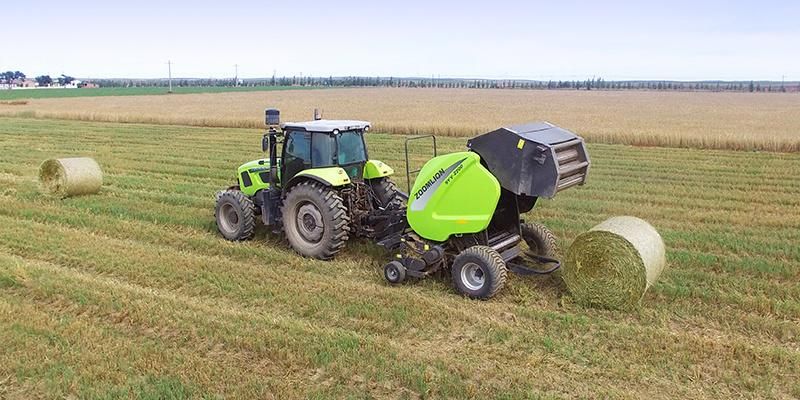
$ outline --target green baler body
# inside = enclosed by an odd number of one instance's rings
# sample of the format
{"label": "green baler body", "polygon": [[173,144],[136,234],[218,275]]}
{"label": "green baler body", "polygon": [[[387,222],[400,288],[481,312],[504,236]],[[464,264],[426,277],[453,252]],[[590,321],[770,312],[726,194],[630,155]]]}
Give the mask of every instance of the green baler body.
{"label": "green baler body", "polygon": [[409,195],[409,202],[407,210],[407,220],[412,229],[423,238],[435,241],[446,241],[451,235],[460,234],[477,233],[487,228],[494,214],[501,192],[499,181],[480,163],[480,157],[475,152],[457,152],[436,157],[428,161],[421,170]]}

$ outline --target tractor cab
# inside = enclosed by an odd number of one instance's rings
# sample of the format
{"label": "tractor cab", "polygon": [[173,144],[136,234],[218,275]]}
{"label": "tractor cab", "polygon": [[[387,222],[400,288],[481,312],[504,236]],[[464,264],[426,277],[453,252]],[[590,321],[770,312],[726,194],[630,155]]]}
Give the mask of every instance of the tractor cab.
{"label": "tractor cab", "polygon": [[281,125],[284,137],[281,157],[280,174],[282,182],[288,182],[300,172],[315,168],[338,167],[343,169],[349,178],[358,180],[362,178],[365,164],[368,159],[364,137],[364,133],[369,130],[370,125],[367,121],[347,120],[320,120],[285,123]]}

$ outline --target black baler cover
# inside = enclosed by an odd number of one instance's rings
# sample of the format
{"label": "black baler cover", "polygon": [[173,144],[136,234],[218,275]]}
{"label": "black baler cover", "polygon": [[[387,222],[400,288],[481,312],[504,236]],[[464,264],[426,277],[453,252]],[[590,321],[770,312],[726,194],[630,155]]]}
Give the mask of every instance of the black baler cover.
{"label": "black baler cover", "polygon": [[498,180],[502,187],[518,195],[553,197],[558,191],[584,182],[588,171],[589,161],[582,138],[566,130],[545,122],[534,122],[525,124],[503,127],[471,139],[467,143],[469,149],[479,154],[489,170]]}

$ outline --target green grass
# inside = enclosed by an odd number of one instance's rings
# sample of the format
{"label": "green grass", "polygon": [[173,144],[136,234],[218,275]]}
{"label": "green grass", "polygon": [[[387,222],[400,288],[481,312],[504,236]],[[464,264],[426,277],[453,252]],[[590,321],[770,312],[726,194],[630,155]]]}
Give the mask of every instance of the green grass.
{"label": "green grass", "polygon": [[[555,231],[564,247],[581,232],[612,215],[632,214],[648,220],[662,233],[668,248],[668,267],[637,310],[622,312],[585,308],[572,301],[557,278],[512,278],[500,296],[486,303],[457,297],[446,279],[430,279],[393,288],[384,283],[380,270],[385,255],[369,242],[354,242],[332,263],[302,259],[288,250],[283,240],[260,230],[254,242],[227,243],[214,231],[213,192],[232,183],[236,165],[259,156],[260,131],[0,118],[0,348],[0,398],[374,398],[796,398],[800,396],[800,216],[800,155],[591,145],[592,167],[587,185],[543,202],[527,217],[544,222]],[[95,157],[106,170],[105,186],[99,195],[57,200],[39,195],[35,175],[39,163],[46,158],[76,155]],[[402,170],[401,136],[370,134],[370,154]],[[440,138],[442,152],[463,148],[464,139]]]}
{"label": "green grass", "polygon": [[[17,90],[0,90],[0,100],[36,99],[47,98],[86,97],[111,96],[130,96],[153,95],[164,95],[168,94],[168,88],[164,87],[100,87],[102,88],[82,89],[39,89]],[[315,89],[310,87],[276,86],[250,86],[232,87],[228,86],[220,87],[181,87],[173,86],[173,94],[211,93],[232,92],[244,92],[263,91]]]}

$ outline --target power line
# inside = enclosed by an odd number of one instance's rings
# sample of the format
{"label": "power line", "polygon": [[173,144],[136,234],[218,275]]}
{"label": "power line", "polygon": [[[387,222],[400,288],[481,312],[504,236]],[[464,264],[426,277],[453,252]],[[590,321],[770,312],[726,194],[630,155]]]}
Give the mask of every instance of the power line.
{"label": "power line", "polygon": [[171,60],[168,60],[168,74],[169,88],[168,93],[172,93],[172,85],[171,66]]}

